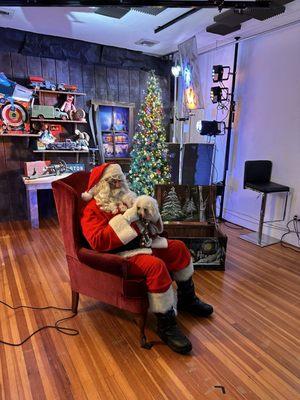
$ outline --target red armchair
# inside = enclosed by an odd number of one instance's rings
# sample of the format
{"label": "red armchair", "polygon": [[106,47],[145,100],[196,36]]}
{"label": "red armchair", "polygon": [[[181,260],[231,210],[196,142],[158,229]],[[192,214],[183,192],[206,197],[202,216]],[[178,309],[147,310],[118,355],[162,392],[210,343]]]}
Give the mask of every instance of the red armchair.
{"label": "red armchair", "polygon": [[81,193],[85,191],[89,177],[89,173],[83,172],[77,172],[65,178],[52,183],[53,192],[58,216],[63,238],[70,278],[72,293],[72,312],[77,313],[79,298],[79,293],[92,297],[105,303],[130,312],[137,314],[138,323],[140,328],[140,339],[142,347],[150,348],[150,344],[146,342],[145,329],[147,316],[148,302],[146,285],[143,279],[128,276],[127,272],[129,264],[127,260],[115,254],[103,253],[99,253],[91,249],[85,240],[81,232],[80,223],[80,212],[84,204],[81,198]]}

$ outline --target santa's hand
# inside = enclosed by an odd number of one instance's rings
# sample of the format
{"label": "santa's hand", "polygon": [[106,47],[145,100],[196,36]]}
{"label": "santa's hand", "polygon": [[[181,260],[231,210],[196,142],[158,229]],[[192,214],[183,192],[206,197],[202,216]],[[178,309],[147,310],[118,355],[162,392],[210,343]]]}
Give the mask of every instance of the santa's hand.
{"label": "santa's hand", "polygon": [[137,213],[137,209],[136,206],[130,207],[132,208],[127,209],[123,215],[124,218],[131,224],[131,223],[136,221],[139,220],[139,217]]}

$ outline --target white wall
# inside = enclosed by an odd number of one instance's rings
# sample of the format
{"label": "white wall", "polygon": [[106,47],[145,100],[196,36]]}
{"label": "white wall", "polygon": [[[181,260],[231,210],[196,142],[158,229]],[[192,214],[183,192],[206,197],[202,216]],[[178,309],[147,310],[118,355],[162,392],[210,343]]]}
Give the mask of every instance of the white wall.
{"label": "white wall", "polygon": [[[264,232],[275,237],[281,237],[287,221],[295,214],[300,215],[300,56],[300,25],[284,29],[242,42],[239,51],[236,91],[237,112],[232,137],[231,155],[227,183],[227,189],[224,206],[224,217],[228,220],[257,231],[261,198],[257,198],[257,193],[243,189],[244,160],[265,159],[272,160],[273,164],[272,181],[287,185],[292,188],[286,220],[282,223],[278,222],[266,226]],[[211,65],[216,64],[231,65],[233,56],[233,45],[199,56],[203,88],[203,92],[207,101],[206,118],[214,117],[213,112],[213,107],[209,102],[209,89],[211,85]],[[283,208],[283,195],[275,194],[270,196],[267,206],[266,219],[279,219]],[[217,144],[217,154],[216,167],[220,174],[223,170],[224,144],[224,138],[219,138]],[[292,234],[285,237],[288,242],[298,244],[296,237]]]}

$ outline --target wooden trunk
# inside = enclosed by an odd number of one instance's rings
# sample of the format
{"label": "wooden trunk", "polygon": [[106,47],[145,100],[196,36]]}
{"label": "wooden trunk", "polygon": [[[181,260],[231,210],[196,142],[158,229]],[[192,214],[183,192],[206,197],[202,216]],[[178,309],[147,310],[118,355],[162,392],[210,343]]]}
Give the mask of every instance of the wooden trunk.
{"label": "wooden trunk", "polygon": [[[227,239],[226,235],[222,233],[217,224],[215,218],[215,208],[216,190],[215,186],[203,186],[199,192],[204,193],[207,200],[207,205],[204,213],[205,221],[193,220],[189,220],[191,217],[188,211],[187,216],[182,215],[180,220],[164,221],[164,229],[169,239],[179,239],[185,242],[191,253],[195,268],[225,270],[225,264],[226,251],[227,243]],[[199,219],[200,211],[200,205],[198,200],[199,187],[184,185],[157,185],[155,191],[160,210],[164,217],[163,211],[166,201],[171,189],[175,190],[178,199],[177,206],[177,212],[179,203],[181,207],[183,211],[187,196],[193,197],[195,208],[194,215],[194,219]]]}

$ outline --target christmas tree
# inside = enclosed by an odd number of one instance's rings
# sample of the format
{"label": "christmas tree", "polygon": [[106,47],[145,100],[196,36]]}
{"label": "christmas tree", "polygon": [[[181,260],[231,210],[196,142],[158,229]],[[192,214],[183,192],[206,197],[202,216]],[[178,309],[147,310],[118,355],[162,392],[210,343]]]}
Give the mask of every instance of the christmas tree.
{"label": "christmas tree", "polygon": [[196,206],[192,197],[189,199],[187,199],[183,207],[183,211],[186,215],[188,219],[192,219],[194,218],[194,214],[197,210]]}
{"label": "christmas tree", "polygon": [[161,215],[163,220],[166,221],[178,220],[183,219],[184,215],[182,211],[180,202],[177,195],[174,187],[172,187],[170,191],[167,195],[163,203]]}
{"label": "christmas tree", "polygon": [[170,182],[170,168],[167,159],[167,153],[166,136],[163,124],[163,110],[161,96],[161,91],[158,80],[153,71],[151,71],[147,84],[147,88],[145,98],[141,106],[138,116],[138,126],[137,131],[133,137],[133,148],[131,152],[132,162],[128,177],[131,184],[131,189],[139,195],[144,194],[154,196],[154,186],[157,184],[166,184]]}

